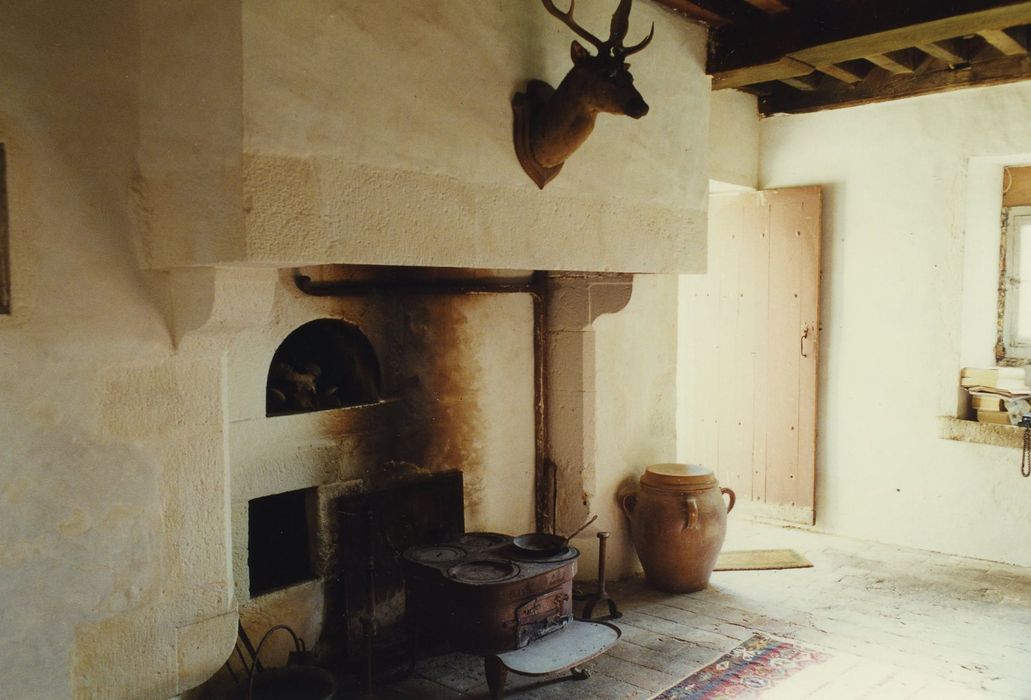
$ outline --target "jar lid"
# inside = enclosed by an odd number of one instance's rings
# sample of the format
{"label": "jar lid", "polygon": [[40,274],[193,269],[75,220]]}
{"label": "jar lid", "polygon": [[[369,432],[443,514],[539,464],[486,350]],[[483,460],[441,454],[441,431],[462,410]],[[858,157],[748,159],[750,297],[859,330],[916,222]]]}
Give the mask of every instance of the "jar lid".
{"label": "jar lid", "polygon": [[663,488],[697,488],[708,487],[716,483],[714,472],[699,465],[671,463],[648,466],[641,478],[641,484]]}

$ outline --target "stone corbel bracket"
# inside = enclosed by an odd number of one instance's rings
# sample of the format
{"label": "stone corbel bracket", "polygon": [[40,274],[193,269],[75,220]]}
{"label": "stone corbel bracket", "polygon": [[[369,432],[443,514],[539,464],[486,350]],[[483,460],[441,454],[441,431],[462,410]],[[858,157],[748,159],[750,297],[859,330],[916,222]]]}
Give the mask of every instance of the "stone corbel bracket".
{"label": "stone corbel bracket", "polygon": [[572,530],[586,519],[595,490],[595,398],[595,334],[592,325],[601,315],[618,313],[629,303],[633,290],[633,275],[618,273],[554,273],[548,277],[548,299],[545,323],[547,388],[544,397],[547,418],[548,452],[556,470],[555,521],[558,532]]}

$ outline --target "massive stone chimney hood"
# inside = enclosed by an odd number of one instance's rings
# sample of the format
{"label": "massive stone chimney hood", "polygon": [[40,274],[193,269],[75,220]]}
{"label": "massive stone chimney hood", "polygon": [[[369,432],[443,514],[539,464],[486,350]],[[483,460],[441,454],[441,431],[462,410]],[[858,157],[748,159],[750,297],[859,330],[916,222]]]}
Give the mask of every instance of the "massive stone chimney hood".
{"label": "massive stone chimney hood", "polygon": [[[656,97],[653,111],[641,121],[601,119],[594,138],[568,163],[562,178],[542,193],[526,179],[511,150],[510,95],[529,75],[563,74],[568,60],[560,25],[529,2],[493,3],[471,15],[465,2],[438,2],[432,20],[404,4],[386,10],[381,3],[324,4],[300,14],[290,4],[229,2],[142,3],[139,170],[135,190],[141,263],[152,269],[241,264],[281,267],[320,263],[440,266],[478,268],[679,273],[704,271],[708,95],[696,29],[645,3],[635,10],[634,22],[656,25],[656,39],[634,68],[641,89]],[[605,3],[583,8],[584,22],[607,26]],[[555,51],[536,46],[539,38],[555,34]],[[461,40],[451,33],[463,26]]]}

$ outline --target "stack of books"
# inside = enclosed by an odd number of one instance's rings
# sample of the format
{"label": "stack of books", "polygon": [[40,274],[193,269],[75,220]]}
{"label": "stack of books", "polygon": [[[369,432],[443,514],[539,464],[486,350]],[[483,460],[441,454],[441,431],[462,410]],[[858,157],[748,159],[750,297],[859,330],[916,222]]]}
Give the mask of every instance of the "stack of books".
{"label": "stack of books", "polygon": [[971,396],[971,406],[979,422],[1009,425],[1016,425],[1024,413],[1031,412],[1031,387],[1027,386],[1025,369],[1021,367],[996,367],[992,368],[964,368],[961,373],[961,384]]}

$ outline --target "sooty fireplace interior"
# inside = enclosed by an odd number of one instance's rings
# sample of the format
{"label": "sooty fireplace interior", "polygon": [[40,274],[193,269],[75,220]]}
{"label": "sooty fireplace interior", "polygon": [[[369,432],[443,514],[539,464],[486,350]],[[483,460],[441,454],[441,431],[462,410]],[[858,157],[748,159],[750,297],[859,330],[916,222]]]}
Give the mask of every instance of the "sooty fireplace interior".
{"label": "sooty fireplace interior", "polygon": [[341,320],[324,318],[306,323],[289,334],[275,353],[268,373],[266,414],[271,416],[376,403],[381,397],[380,370],[376,354],[365,335],[355,326]]}
{"label": "sooty fireplace interior", "polygon": [[[411,546],[443,542],[459,536],[464,530],[463,481],[461,472],[454,471],[411,478],[398,486],[340,498],[335,504],[338,526],[337,563],[333,579],[327,587],[327,616],[331,623],[325,630],[346,662],[354,663],[369,653],[368,645],[375,643],[375,657],[382,659],[406,653],[408,639],[405,627],[405,592],[402,553]],[[374,639],[364,621],[375,620]],[[324,643],[331,640],[324,636]]]}
{"label": "sooty fireplace interior", "polygon": [[248,565],[250,573],[250,593],[252,597],[314,578],[316,553],[312,535],[317,501],[316,489],[302,489],[250,500],[248,511]]}

